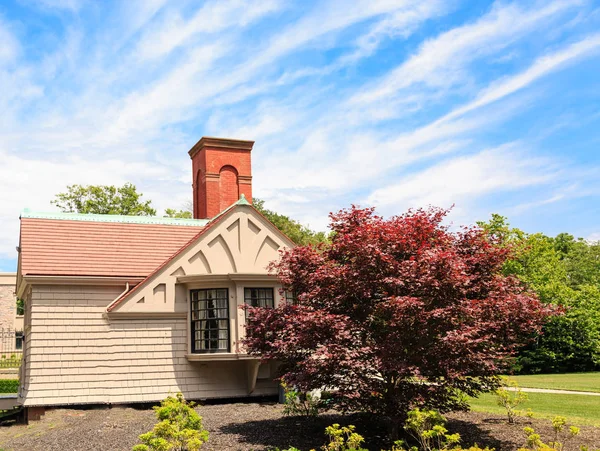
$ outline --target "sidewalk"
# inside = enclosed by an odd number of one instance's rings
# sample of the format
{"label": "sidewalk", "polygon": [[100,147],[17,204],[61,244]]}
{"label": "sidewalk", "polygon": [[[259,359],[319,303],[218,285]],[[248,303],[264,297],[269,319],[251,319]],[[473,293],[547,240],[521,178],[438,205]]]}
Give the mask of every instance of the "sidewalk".
{"label": "sidewalk", "polygon": [[[532,388],[522,387],[519,389],[523,392],[541,393],[562,394],[581,395],[596,396],[600,396],[600,393],[595,392],[575,391],[568,390],[550,389]],[[512,387],[507,390],[515,391],[518,389]]]}

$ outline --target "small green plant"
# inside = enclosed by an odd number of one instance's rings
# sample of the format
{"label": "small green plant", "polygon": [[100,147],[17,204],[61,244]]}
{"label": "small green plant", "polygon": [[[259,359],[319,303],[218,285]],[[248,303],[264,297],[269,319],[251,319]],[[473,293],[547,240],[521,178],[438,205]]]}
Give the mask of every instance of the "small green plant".
{"label": "small green plant", "polygon": [[418,442],[420,451],[446,450],[453,445],[457,445],[460,441],[460,434],[448,434],[448,430],[445,428],[446,420],[440,413],[434,410],[423,409],[423,410],[417,408],[408,412],[408,418],[405,424],[404,429]]}
{"label": "small green plant", "polygon": [[369,451],[361,447],[364,440],[362,436],[355,432],[355,426],[351,425],[342,428],[339,424],[334,424],[326,428],[325,432],[329,439],[329,443],[322,447],[322,451]]}
{"label": "small green plant", "polygon": [[[459,434],[448,434],[444,426],[446,419],[436,411],[415,409],[408,414],[412,417],[406,423],[405,428],[419,441],[419,447],[415,446],[409,448],[409,451],[494,451],[494,448],[481,448],[477,445],[464,449],[457,445],[460,440]],[[355,432],[355,426],[341,427],[338,423],[326,428],[325,432],[329,439],[329,443],[321,447],[321,451],[369,451],[362,447],[364,439],[361,435]],[[397,440],[389,451],[406,451],[404,440]],[[297,448],[291,447],[284,450],[277,448],[271,451],[301,451]]]}
{"label": "small green plant", "polygon": [[552,423],[554,434],[551,441],[544,443],[540,435],[535,432],[533,428],[528,427],[524,428],[524,432],[527,438],[525,447],[519,449],[519,451],[563,451],[565,448],[565,443],[580,433],[580,429],[575,426],[567,426],[566,418],[561,416],[556,416],[552,421]]}
{"label": "small green plant", "polygon": [[299,416],[314,417],[318,415],[323,406],[321,398],[313,395],[310,393],[304,393],[290,388],[284,383],[281,384],[285,392],[285,401],[283,413],[288,416]]}
{"label": "small green plant", "polygon": [[161,406],[155,406],[156,416],[159,421],[150,432],[138,436],[143,443],[133,447],[133,451],[197,451],[208,439],[208,432],[203,428],[202,419],[194,409],[194,404],[186,402],[182,394],[178,392],[175,397],[169,396],[161,402]]}
{"label": "small green plant", "polygon": [[503,377],[503,386],[499,388],[495,391],[497,405],[505,408],[509,423],[513,424],[515,419],[519,412],[516,408],[521,404],[528,400],[527,393],[522,392],[516,381],[506,377]]}

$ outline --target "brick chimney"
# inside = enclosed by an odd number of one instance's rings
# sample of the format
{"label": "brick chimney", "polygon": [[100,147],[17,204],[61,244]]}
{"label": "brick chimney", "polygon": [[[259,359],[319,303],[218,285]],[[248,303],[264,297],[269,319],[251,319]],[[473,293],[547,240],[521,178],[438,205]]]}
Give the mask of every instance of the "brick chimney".
{"label": "brick chimney", "polygon": [[195,219],[212,218],[234,203],[244,194],[248,201],[252,203],[251,164],[251,151],[255,141],[249,141],[208,137],[203,137],[188,151],[192,160],[193,180],[193,213]]}

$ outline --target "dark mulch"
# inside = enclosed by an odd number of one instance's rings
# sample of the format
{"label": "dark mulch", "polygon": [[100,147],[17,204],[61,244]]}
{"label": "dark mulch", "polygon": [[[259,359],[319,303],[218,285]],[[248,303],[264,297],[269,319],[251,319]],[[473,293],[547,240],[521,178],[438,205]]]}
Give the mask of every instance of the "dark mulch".
{"label": "dark mulch", "polygon": [[[239,450],[265,451],[278,447],[283,449],[293,445],[304,450],[317,449],[325,442],[324,431],[326,426],[335,422],[357,425],[357,431],[366,437],[368,449],[379,450],[385,446],[386,429],[372,417],[361,415],[342,416],[332,413],[313,419],[282,417],[282,406],[272,403],[230,403],[199,406],[198,411],[203,416],[205,426],[210,432],[209,442],[202,449],[206,451]],[[138,441],[138,435],[151,429],[155,422],[154,413],[150,408],[115,407],[88,409],[57,409],[48,411],[41,421],[25,425],[0,425],[0,448],[4,450],[25,451],[59,451],[130,450]],[[459,432],[463,438],[462,444],[466,446],[474,444],[493,447],[498,451],[514,451],[524,444],[523,426],[531,426],[545,437],[550,437],[551,427],[549,420],[519,418],[519,424],[509,425],[498,415],[470,412],[447,415],[449,419],[448,429],[452,432]],[[600,447],[600,428],[582,427],[582,435],[569,442],[566,449],[575,450],[584,444],[591,448]]]}

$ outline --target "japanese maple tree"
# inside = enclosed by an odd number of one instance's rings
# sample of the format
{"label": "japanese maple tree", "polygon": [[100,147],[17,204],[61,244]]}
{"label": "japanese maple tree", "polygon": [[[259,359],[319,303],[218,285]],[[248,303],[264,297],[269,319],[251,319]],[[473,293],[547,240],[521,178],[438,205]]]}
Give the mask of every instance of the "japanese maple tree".
{"label": "japanese maple tree", "polygon": [[330,389],[339,408],[343,410],[362,410],[384,415],[400,425],[409,410],[415,407],[435,408],[443,412],[467,407],[464,395],[475,395],[498,387],[497,377],[516,348],[539,332],[546,318],[555,313],[543,304],[516,278],[504,276],[499,271],[511,252],[508,246],[498,246],[477,227],[464,228],[455,233],[441,223],[448,211],[434,208],[413,211],[387,219],[377,216],[372,208],[353,208],[331,215],[332,241],[318,247],[297,247],[284,252],[281,259],[270,268],[279,275],[285,289],[295,293],[298,303],[281,305],[274,309],[249,307],[245,343],[249,353],[280,362],[280,375],[287,384],[303,390]]}

